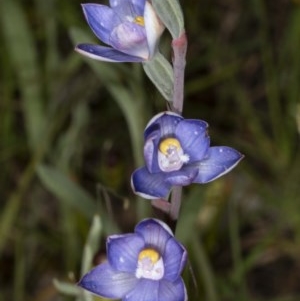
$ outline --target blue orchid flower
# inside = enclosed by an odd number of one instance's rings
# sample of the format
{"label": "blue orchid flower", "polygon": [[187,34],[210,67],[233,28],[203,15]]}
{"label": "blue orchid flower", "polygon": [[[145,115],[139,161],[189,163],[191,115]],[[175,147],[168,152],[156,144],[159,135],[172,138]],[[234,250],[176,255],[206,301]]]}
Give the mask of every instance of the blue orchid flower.
{"label": "blue orchid flower", "polygon": [[135,228],[134,233],[119,235],[113,235],[107,238],[107,262],[101,264],[93,269],[82,278],[78,284],[81,287],[95,294],[106,298],[115,299],[121,299],[124,301],[187,301],[186,288],[180,275],[186,263],[187,257],[187,253],[185,249],[174,237],[169,227],[164,223],[155,219],[147,219],[140,222]]}
{"label": "blue orchid flower", "polygon": [[75,50],[80,53],[93,59],[110,62],[141,62],[149,60],[154,56],[157,48],[157,43],[164,29],[163,25],[157,16],[150,2],[145,0],[110,0],[110,7],[98,4],[82,4],[85,17],[94,34],[103,42],[111,47],[89,44],[80,44],[76,46]]}
{"label": "blue orchid flower", "polygon": [[186,119],[179,115],[171,112],[163,112],[152,118],[146,127],[144,134],[145,143],[144,148],[144,157],[147,165],[138,169],[132,174],[131,183],[134,192],[139,195],[147,199],[152,199],[167,198],[172,186],[184,186],[194,183],[206,183],[214,180],[227,173],[235,167],[244,156],[232,148],[226,146],[210,147],[210,139],[207,132],[208,124],[204,121],[200,120]]}

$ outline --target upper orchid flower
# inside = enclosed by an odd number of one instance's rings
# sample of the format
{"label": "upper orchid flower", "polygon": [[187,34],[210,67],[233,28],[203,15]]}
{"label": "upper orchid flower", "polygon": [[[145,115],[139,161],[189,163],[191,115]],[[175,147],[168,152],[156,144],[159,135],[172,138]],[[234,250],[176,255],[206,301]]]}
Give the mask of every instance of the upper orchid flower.
{"label": "upper orchid flower", "polygon": [[216,179],[232,170],[244,156],[237,151],[227,146],[210,147],[210,139],[207,132],[208,124],[204,121],[199,120],[185,119],[177,114],[169,112],[165,112],[157,115],[151,119],[146,128],[144,134],[145,141],[144,150],[144,154],[146,166],[138,169],[133,173],[131,181],[134,192],[144,198],[151,199],[166,198],[172,186],[184,186],[193,183],[206,183]]}
{"label": "upper orchid flower", "polygon": [[107,241],[107,255],[108,261],[96,267],[87,274],[80,281],[78,285],[95,294],[106,298],[119,299],[126,301],[186,301],[187,298],[185,286],[181,277],[181,273],[186,263],[187,257],[187,253],[185,249],[174,237],[169,227],[162,222],[155,219],[146,219],[139,223],[135,228],[135,232],[128,234],[110,236]]}
{"label": "upper orchid flower", "polygon": [[80,44],[76,46],[75,50],[84,55],[97,60],[112,62],[141,62],[149,60],[154,56],[156,49],[158,40],[164,28],[162,24],[149,1],[143,0],[110,0],[110,7],[98,4],[83,4],[82,6],[87,22],[97,37],[105,43],[112,47],[89,44]]}

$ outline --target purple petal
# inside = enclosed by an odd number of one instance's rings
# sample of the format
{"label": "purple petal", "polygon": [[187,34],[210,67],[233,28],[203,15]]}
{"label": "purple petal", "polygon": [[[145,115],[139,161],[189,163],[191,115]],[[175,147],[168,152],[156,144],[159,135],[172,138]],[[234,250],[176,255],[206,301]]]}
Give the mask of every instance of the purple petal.
{"label": "purple petal", "polygon": [[109,44],[115,49],[133,56],[140,57],[146,60],[149,58],[149,52],[148,48],[147,39],[144,27],[134,23],[135,22],[129,22],[127,21],[122,23],[115,27],[111,33],[110,40]]}
{"label": "purple petal", "polygon": [[137,285],[139,281],[133,274],[118,272],[112,268],[108,263],[104,263],[94,268],[81,279],[78,284],[81,287],[93,293],[101,296],[106,298],[119,299],[129,292]]}
{"label": "purple petal", "polygon": [[234,149],[229,147],[223,146],[209,148],[207,159],[201,161],[197,164],[198,170],[198,174],[194,181],[192,182],[196,183],[206,183],[214,180],[218,178],[232,170],[239,162],[244,156],[240,153]]}
{"label": "purple petal", "polygon": [[141,279],[136,287],[125,296],[126,297],[121,300],[126,301],[164,301],[166,300],[160,298],[159,294],[159,290],[160,282],[146,279]]}
{"label": "purple petal", "polygon": [[83,4],[82,6],[86,20],[94,33],[100,40],[107,44],[110,44],[109,39],[110,39],[110,35],[114,27],[116,27],[120,22],[120,20],[116,19],[115,14],[113,10],[107,6],[98,4]]}
{"label": "purple petal", "polygon": [[131,178],[131,185],[134,192],[135,193],[147,199],[152,199],[167,198],[169,192],[171,188],[171,184],[165,182],[166,173],[156,173],[151,175],[145,166],[134,171]]}
{"label": "purple petal", "polygon": [[188,165],[187,166],[183,166],[180,170],[166,173],[164,173],[165,178],[165,182],[170,184],[172,186],[184,186],[189,185],[194,182],[194,180],[198,173],[198,168],[191,165],[192,166]]}
{"label": "purple petal", "polygon": [[160,139],[160,131],[158,130],[153,130],[155,131],[150,134],[149,133],[147,140],[145,141],[144,148],[144,157],[147,168],[148,169],[150,173],[156,173],[161,172],[161,170],[158,164],[158,150]]}
{"label": "purple petal", "polygon": [[207,152],[209,147],[210,141],[209,137],[207,133],[208,124],[204,121],[198,120],[191,120],[187,119],[181,121],[176,128],[175,134],[177,139],[179,140],[184,151],[184,153],[188,154],[190,158],[190,163],[202,160]]}
{"label": "purple petal", "polygon": [[163,258],[165,269],[164,279],[165,279],[172,282],[176,280],[180,275],[182,271],[186,264],[187,258],[187,253],[184,247],[174,239],[170,238],[167,243],[165,251]]}
{"label": "purple petal", "polygon": [[120,15],[136,17],[137,16],[143,16],[144,14],[144,9],[146,0],[110,0],[110,6]]}
{"label": "purple petal", "polygon": [[175,282],[169,282],[165,280],[160,281],[159,291],[158,296],[159,294],[159,300],[168,301],[186,301],[187,299],[187,295],[184,283],[183,282],[182,278],[178,278]]}
{"label": "purple petal", "polygon": [[111,62],[142,62],[143,60],[142,58],[131,56],[127,54],[123,53],[112,48],[103,46],[88,44],[80,44],[76,46],[75,50],[83,55],[84,55],[90,58],[102,61]]}
{"label": "purple petal", "polygon": [[146,219],[139,223],[135,228],[135,233],[141,234],[140,235],[144,238],[146,246],[155,248],[162,255],[164,254],[166,245],[168,241],[173,235],[170,229],[164,224],[154,219]]}
{"label": "purple petal", "polygon": [[108,260],[112,267],[113,268],[121,272],[130,272],[134,274],[137,266],[138,256],[141,250],[144,248],[145,244],[144,239],[140,236],[136,234],[126,234],[124,235],[113,235],[108,238],[107,243],[107,250]]}
{"label": "purple petal", "polygon": [[160,130],[160,136],[159,138],[174,136],[176,127],[181,120],[183,120],[183,117],[175,113],[171,112],[162,112],[153,117],[148,123],[145,129],[144,134],[144,138],[146,141],[153,131]]}
{"label": "purple petal", "polygon": [[[132,4],[135,8],[135,12],[140,16],[143,16],[144,15],[144,11],[146,0],[130,0]],[[120,0],[118,1],[122,1],[124,0]]]}

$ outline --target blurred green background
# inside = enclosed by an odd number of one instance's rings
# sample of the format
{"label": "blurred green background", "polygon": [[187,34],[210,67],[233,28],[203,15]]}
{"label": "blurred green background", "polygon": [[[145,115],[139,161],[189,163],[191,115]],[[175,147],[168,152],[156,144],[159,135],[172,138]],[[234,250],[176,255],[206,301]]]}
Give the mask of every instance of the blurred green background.
{"label": "blurred green background", "polygon": [[[0,0],[0,269],[0,301],[92,300],[90,296],[78,291],[73,285],[85,271],[105,258],[105,239],[108,234],[132,230],[139,218],[152,215],[149,201],[142,201],[133,196],[130,187],[130,175],[134,168],[142,164],[142,130],[152,115],[166,108],[166,103],[143,73],[139,64],[108,64],[85,59],[73,51],[74,43],[96,41],[84,20],[79,0]],[[187,59],[184,117],[208,120],[212,144],[232,146],[246,155],[244,161],[228,175],[212,183],[185,188],[182,209],[176,235],[189,250],[189,263],[184,273],[190,300],[225,301],[250,301],[254,300],[289,301],[300,301],[300,161],[299,144],[300,120],[300,1],[282,0],[186,0],[181,2],[184,11],[189,44]],[[170,58],[170,38],[166,32],[160,46]]]}

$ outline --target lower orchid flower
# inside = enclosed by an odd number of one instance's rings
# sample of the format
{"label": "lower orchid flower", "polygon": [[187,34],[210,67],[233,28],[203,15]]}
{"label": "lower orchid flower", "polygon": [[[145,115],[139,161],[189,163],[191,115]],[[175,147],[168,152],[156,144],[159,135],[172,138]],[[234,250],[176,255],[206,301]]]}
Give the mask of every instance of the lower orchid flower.
{"label": "lower orchid flower", "polygon": [[134,233],[128,234],[110,236],[107,241],[107,255],[108,261],[94,268],[81,279],[78,285],[83,288],[95,294],[106,298],[117,299],[124,301],[186,301],[187,298],[185,286],[180,275],[186,263],[187,257],[187,253],[185,249],[174,237],[169,227],[164,223],[155,219],[147,219],[140,222],[135,228]]}
{"label": "lower orchid flower", "polygon": [[76,46],[75,50],[84,55],[97,60],[112,62],[141,62],[149,60],[153,57],[157,49],[157,43],[164,29],[163,25],[157,16],[151,4],[151,1],[143,0],[110,0],[110,7],[99,4],[83,4],[82,6],[87,22],[97,37],[106,44],[112,47],[89,44],[80,44]]}
{"label": "lower orchid flower", "polygon": [[145,141],[144,150],[144,155],[146,166],[137,169],[133,174],[131,180],[132,187],[135,193],[147,199],[167,198],[172,186],[184,186],[194,183],[206,183],[214,180],[227,173],[235,167],[244,156],[235,149],[225,146],[210,147],[210,139],[207,132],[208,124],[204,121],[200,120],[186,119],[179,115],[171,112],[163,112],[152,118],[146,127],[144,134]]}

